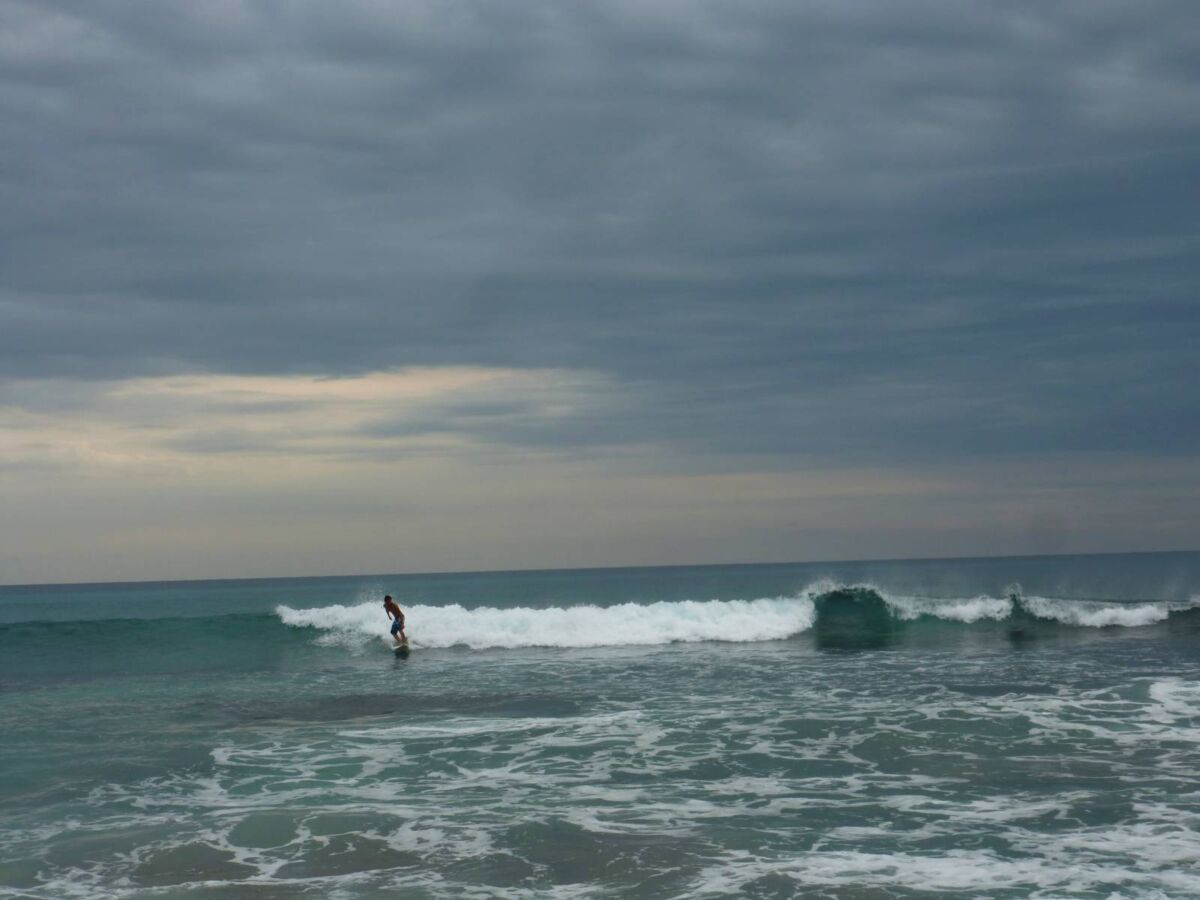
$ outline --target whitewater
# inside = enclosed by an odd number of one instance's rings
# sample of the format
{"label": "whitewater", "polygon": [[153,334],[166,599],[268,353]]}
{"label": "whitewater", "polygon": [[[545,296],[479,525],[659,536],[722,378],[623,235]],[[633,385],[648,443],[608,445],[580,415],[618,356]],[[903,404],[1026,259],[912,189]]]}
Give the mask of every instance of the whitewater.
{"label": "whitewater", "polygon": [[[1200,553],[420,575],[0,588],[0,898],[130,898],[621,897],[1188,898],[1200,890]],[[406,660],[392,655],[381,599],[387,592],[404,607],[414,651]]]}
{"label": "whitewater", "polygon": [[[782,639],[810,627],[816,613],[812,600],[785,598],[751,600],[658,602],[645,605],[628,603],[606,608],[591,606],[538,609],[521,607],[506,609],[487,607],[468,610],[457,604],[444,607],[414,606],[405,613],[413,623],[409,639],[415,646],[438,648],[461,646],[476,649],[534,647],[586,648],[613,645],[652,645],[679,642],[716,641],[758,641]],[[364,635],[379,636],[379,605],[368,602],[348,607],[338,605],[301,611],[281,605],[276,612],[286,625],[317,628],[327,632],[323,640],[354,643]]]}
{"label": "whitewater", "polygon": [[[1200,607],[1200,595],[1176,602],[1083,600],[1021,595],[1019,587],[1013,587],[1005,597],[946,598],[894,595],[873,584],[839,584],[826,580],[809,585],[795,595],[747,600],[691,600],[543,608],[482,606],[470,610],[457,603],[444,606],[415,605],[408,608],[410,642],[426,648],[466,647],[474,649],[539,647],[576,648],[629,645],[641,646],[704,641],[749,642],[783,640],[812,629],[821,608],[839,604],[868,613],[872,605],[882,606],[897,621],[914,621],[924,617],[968,624],[986,620],[1003,621],[1025,614],[1049,622],[1095,628],[1114,626],[1138,627],[1164,621],[1174,612]],[[275,613],[287,626],[318,629],[321,643],[355,645],[367,637],[390,643],[390,637],[380,634],[380,605],[373,600],[356,604],[297,609],[279,604]]]}

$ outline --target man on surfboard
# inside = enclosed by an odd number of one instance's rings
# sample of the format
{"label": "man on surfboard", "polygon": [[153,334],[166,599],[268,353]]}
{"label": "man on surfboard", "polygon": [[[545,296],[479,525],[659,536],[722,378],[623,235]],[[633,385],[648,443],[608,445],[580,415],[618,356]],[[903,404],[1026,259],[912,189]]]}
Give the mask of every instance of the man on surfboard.
{"label": "man on surfboard", "polygon": [[392,621],[390,632],[397,646],[407,644],[407,640],[404,629],[404,615],[400,609],[395,603],[390,595],[386,595],[383,602],[385,611]]}

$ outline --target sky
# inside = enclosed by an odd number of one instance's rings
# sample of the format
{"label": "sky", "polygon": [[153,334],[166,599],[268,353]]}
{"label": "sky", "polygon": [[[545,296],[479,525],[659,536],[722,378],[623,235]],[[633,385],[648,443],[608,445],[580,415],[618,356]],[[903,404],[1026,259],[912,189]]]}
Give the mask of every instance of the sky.
{"label": "sky", "polygon": [[1182,549],[1200,548],[1200,363],[1200,7],[1190,0],[943,2],[880,0],[525,0],[174,2],[170,0],[6,0],[0,21],[0,583],[14,583]]}

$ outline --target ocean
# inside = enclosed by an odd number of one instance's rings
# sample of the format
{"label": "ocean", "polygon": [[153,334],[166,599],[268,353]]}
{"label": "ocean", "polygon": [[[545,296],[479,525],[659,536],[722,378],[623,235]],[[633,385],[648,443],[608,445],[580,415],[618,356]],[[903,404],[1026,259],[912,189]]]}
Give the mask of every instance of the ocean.
{"label": "ocean", "polygon": [[[0,896],[27,898],[420,898],[721,897],[906,898],[928,897],[1200,897],[1200,553],[1148,554],[0,587]],[[407,659],[392,654],[381,600],[387,592],[405,609],[413,651]]]}

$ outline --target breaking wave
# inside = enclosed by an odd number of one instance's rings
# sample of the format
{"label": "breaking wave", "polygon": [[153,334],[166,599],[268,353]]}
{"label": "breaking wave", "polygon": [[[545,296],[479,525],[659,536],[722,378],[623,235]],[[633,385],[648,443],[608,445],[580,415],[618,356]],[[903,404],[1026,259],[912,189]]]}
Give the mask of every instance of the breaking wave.
{"label": "breaking wave", "polygon": [[[682,642],[717,641],[751,642],[784,639],[811,627],[816,615],[813,600],[803,597],[747,600],[658,602],[643,605],[631,603],[608,607],[580,606],[537,609],[523,607],[504,609],[487,607],[468,610],[459,605],[411,607],[406,613],[411,641],[426,647],[466,646],[473,648],[557,647],[581,648],[611,645],[652,645]],[[379,603],[298,610],[281,605],[276,612],[287,625],[315,627],[328,633],[329,641],[381,633],[383,616]]]}
{"label": "breaking wave", "polygon": [[[946,598],[891,594],[874,585],[840,584],[824,581],[812,584],[792,596],[721,600],[627,603],[610,606],[580,605],[543,608],[514,608],[413,605],[406,607],[411,642],[429,648],[466,647],[475,649],[534,647],[581,648],[624,645],[659,645],[702,641],[756,642],[788,639],[810,630],[887,628],[928,619],[967,624],[1018,620],[1090,628],[1146,626],[1165,621],[1171,614],[1200,606],[1200,596],[1185,602],[1093,600],[1024,596],[1016,586],[1009,595]],[[379,603],[373,602],[302,609],[280,605],[275,613],[286,626],[319,629],[321,644],[355,644],[371,638],[387,641],[385,616]]]}

